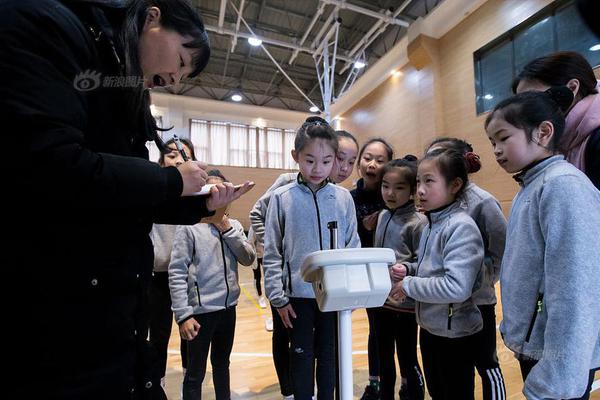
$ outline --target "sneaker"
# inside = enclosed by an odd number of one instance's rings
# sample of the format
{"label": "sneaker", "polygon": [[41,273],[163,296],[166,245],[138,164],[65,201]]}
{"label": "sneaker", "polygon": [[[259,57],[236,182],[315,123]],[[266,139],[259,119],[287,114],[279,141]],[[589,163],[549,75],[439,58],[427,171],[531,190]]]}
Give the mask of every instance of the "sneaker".
{"label": "sneaker", "polygon": [[265,329],[270,332],[271,331],[273,331],[273,319],[271,318],[267,318],[265,321]]}
{"label": "sneaker", "polygon": [[371,385],[367,385],[363,394],[360,399],[361,400],[379,400],[379,390],[378,390]]}
{"label": "sneaker", "polygon": [[267,302],[264,296],[261,296],[258,301],[260,308],[265,309],[267,306]]}
{"label": "sneaker", "polygon": [[283,400],[294,400],[294,395],[292,394],[293,395],[283,396]]}

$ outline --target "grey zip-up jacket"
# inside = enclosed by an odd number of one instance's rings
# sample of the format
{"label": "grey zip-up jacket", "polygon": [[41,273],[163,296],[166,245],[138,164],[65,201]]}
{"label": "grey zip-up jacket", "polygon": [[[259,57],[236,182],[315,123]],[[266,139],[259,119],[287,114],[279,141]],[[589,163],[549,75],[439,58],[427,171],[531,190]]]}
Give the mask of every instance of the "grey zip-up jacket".
{"label": "grey zip-up jacket", "polygon": [[506,247],[503,258],[500,283],[502,297],[503,319],[500,328],[505,344],[515,352],[539,360],[526,379],[523,392],[528,399],[568,399],[581,397],[586,389],[590,370],[600,366],[600,193],[583,173],[559,156],[552,156],[516,177],[522,187],[514,199],[509,217]]}
{"label": "grey zip-up jacket", "polygon": [[482,189],[472,182],[469,182],[466,187],[461,200],[461,205],[478,226],[484,243],[484,251],[485,253],[482,274],[482,281],[481,286],[472,296],[474,302],[478,305],[491,305],[497,303],[495,285],[499,281],[502,258],[504,250],[506,234],[506,221],[499,203],[490,193]]}
{"label": "grey zip-up jacket", "polygon": [[255,258],[255,251],[244,234],[243,227],[239,221],[230,218],[231,228],[222,233],[212,224],[201,223],[191,226],[179,226],[176,232],[169,268],[169,285],[171,294],[172,308],[175,315],[176,322],[180,324],[194,315],[217,311],[236,305],[240,292],[238,281],[238,262],[245,266],[250,266]]}
{"label": "grey zip-up jacket", "polygon": [[[422,232],[427,223],[427,218],[422,214],[416,211],[415,203],[411,201],[409,203],[401,207],[391,210],[385,209],[381,211],[378,218],[378,222],[375,234],[374,247],[382,247],[394,250],[396,257],[396,262],[401,263],[406,262],[411,263],[417,261],[417,253]],[[415,304],[413,299],[407,298],[404,302],[400,302],[388,297],[384,307],[400,311],[409,311],[414,312]]]}
{"label": "grey zip-up jacket", "polygon": [[481,314],[471,297],[474,289],[480,284],[482,267],[484,258],[483,240],[475,222],[466,214],[458,201],[438,211],[427,213],[429,223],[423,231],[419,246],[417,263],[405,264],[408,268],[410,276],[404,278],[402,286],[407,295],[416,300],[416,316],[418,324],[432,334],[444,337],[453,338],[468,336],[481,330],[483,326]]}
{"label": "grey zip-up jacket", "polygon": [[299,172],[281,174],[271,186],[257,201],[250,212],[249,216],[252,227],[256,236],[255,245],[258,249],[258,247],[264,248],[265,221],[270,198],[273,191],[278,188],[296,181],[298,177]]}
{"label": "grey zip-up jacket", "polygon": [[278,309],[288,304],[289,297],[308,298],[316,298],[311,283],[303,281],[301,274],[301,265],[307,255],[315,251],[330,249],[329,231],[327,227],[328,222],[337,221],[338,231],[337,248],[353,248],[360,247],[360,241],[357,232],[356,214],[352,197],[347,189],[328,183],[314,193],[299,180],[277,189],[272,193],[267,212],[265,227],[265,240],[263,264],[265,280],[265,291],[271,304]]}
{"label": "grey zip-up jacket", "polygon": [[150,236],[153,244],[154,252],[154,265],[153,272],[167,272],[170,261],[173,241],[175,236],[177,225],[154,224],[150,233]]}

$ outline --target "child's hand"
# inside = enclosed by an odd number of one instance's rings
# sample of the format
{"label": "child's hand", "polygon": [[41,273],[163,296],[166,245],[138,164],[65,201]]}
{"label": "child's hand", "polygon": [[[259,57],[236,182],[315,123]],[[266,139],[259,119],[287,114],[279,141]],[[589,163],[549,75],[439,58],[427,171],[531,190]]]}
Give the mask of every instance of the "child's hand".
{"label": "child's hand", "polygon": [[222,218],[218,223],[214,223],[214,226],[222,233],[226,231],[231,228],[231,225],[228,217],[225,213]]}
{"label": "child's hand", "polygon": [[401,281],[394,284],[390,293],[390,298],[391,296],[394,300],[402,302],[406,299],[407,296],[402,287],[402,281]]}
{"label": "child's hand", "polygon": [[280,308],[277,309],[277,311],[282,320],[283,323],[286,328],[293,328],[292,321],[291,323],[291,318],[297,318],[297,317],[293,308],[291,304],[289,304],[284,307]]}
{"label": "child's hand", "polygon": [[407,269],[405,265],[397,263],[391,267],[390,273],[392,280],[396,282],[402,280],[407,274]]}
{"label": "child's hand", "polygon": [[373,231],[376,227],[378,218],[379,212],[377,211],[363,218],[362,222],[364,227],[369,231]]}
{"label": "child's hand", "polygon": [[197,322],[195,318],[190,318],[184,322],[179,326],[180,334],[181,338],[185,340],[190,341],[194,339],[197,335],[200,329],[201,325]]}
{"label": "child's hand", "polygon": [[251,189],[255,183],[247,181],[240,187],[236,190],[233,184],[226,182],[217,184],[210,189],[210,195],[207,199],[206,204],[208,211],[214,211],[223,207],[237,199]]}

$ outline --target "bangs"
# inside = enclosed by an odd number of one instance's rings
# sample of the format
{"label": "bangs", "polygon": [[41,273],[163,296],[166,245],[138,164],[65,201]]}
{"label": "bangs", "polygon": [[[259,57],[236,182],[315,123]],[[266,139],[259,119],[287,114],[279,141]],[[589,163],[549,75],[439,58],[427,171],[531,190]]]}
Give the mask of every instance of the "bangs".
{"label": "bangs", "polygon": [[200,36],[182,45],[186,48],[197,50],[192,57],[192,61],[193,69],[188,77],[191,78],[195,77],[201,73],[205,68],[208,63],[210,56],[210,48],[208,38],[206,32],[202,32]]}

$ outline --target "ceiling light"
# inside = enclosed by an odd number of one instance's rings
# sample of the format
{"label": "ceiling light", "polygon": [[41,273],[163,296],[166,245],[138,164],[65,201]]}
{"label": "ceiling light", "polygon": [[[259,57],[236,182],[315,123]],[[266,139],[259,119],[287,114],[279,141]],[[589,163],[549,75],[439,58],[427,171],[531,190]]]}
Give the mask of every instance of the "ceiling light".
{"label": "ceiling light", "polygon": [[362,61],[358,60],[354,62],[354,68],[359,69],[361,69],[365,67],[366,65],[366,63]]}
{"label": "ceiling light", "polygon": [[594,45],[589,48],[590,51],[600,51],[600,43],[595,45]]}
{"label": "ceiling light", "polygon": [[489,100],[493,99],[493,95],[490,94],[486,94],[483,98],[487,100]]}
{"label": "ceiling light", "polygon": [[260,46],[262,44],[262,40],[255,37],[252,37],[248,38],[248,43],[253,46]]}
{"label": "ceiling light", "polygon": [[236,102],[240,102],[242,100],[242,96],[238,94],[235,94],[231,96],[231,100],[235,101]]}
{"label": "ceiling light", "polygon": [[402,76],[403,72],[399,70],[395,70],[392,72],[392,76],[397,77],[398,77]]}
{"label": "ceiling light", "polygon": [[309,110],[311,110],[309,111],[315,113],[320,111],[318,107],[316,106],[311,106]]}

